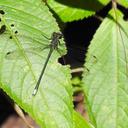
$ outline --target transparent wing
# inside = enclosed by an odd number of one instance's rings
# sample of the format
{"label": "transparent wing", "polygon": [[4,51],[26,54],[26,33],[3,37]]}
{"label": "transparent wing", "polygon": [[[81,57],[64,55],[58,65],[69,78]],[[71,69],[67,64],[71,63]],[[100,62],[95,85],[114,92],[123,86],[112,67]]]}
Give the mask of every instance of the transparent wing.
{"label": "transparent wing", "polygon": [[29,55],[32,54],[30,55],[36,54],[34,55],[38,54],[37,55],[44,50],[49,48],[51,46],[47,45],[49,46],[41,47],[36,47],[26,48],[22,50],[17,49],[12,51],[8,51],[5,55],[5,58],[8,59],[22,59],[25,57],[22,55],[26,54],[28,55],[29,53]]}

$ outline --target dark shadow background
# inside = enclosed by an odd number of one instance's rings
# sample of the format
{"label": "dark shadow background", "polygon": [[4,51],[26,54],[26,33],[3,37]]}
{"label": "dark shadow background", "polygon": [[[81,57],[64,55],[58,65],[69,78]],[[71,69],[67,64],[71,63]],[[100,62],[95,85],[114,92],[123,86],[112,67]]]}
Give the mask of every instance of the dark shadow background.
{"label": "dark shadow background", "polygon": [[4,122],[6,118],[12,114],[16,114],[13,108],[10,98],[0,89],[0,125]]}

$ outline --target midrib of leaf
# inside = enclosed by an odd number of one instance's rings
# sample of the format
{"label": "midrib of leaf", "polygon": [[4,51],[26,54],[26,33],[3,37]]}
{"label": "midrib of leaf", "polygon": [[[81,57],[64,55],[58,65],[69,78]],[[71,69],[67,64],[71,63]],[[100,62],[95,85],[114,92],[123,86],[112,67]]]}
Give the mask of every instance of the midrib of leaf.
{"label": "midrib of leaf", "polygon": [[[118,107],[120,106],[119,103],[119,97],[118,99],[119,95],[119,92],[118,91],[120,87],[119,86],[120,81],[119,78],[120,77],[119,74],[119,69],[118,71],[119,67],[119,63],[120,59],[118,58],[119,54],[118,52],[119,46],[118,48],[119,45],[118,44],[118,40],[119,36],[121,39],[121,43],[123,47],[124,53],[126,63],[125,67],[126,65],[126,78],[127,76],[127,68],[128,70],[127,63],[128,65],[127,60],[127,55],[125,46],[123,38],[121,31],[121,29],[124,29],[120,27],[122,26],[118,23],[118,16],[116,12],[117,8],[114,8],[113,6],[114,13],[114,15],[115,13],[114,18],[116,21],[115,26],[116,24],[116,38],[117,36],[115,43],[116,42],[117,42],[117,43],[114,44],[116,44],[116,52],[117,64],[116,68],[117,74],[116,72],[117,77],[116,80],[117,78],[116,82],[117,81],[115,85],[117,85],[116,88],[116,127],[118,127],[118,120],[117,120],[120,115],[118,115]],[[114,33],[113,36],[114,38]],[[125,32],[124,34],[126,34]]]}
{"label": "midrib of leaf", "polygon": [[[115,107],[116,107],[115,111],[117,112],[115,112],[116,116],[115,123],[116,121],[116,128],[118,124],[117,125],[117,121],[118,115],[117,116],[118,110],[118,106],[117,108],[118,104],[118,88],[119,78],[118,73],[119,73],[118,69],[119,65],[118,67],[119,62],[118,57],[118,28],[119,30],[118,26],[119,27],[117,23],[118,21],[116,13],[116,8],[113,7],[114,12],[114,16],[113,16],[116,21],[115,23],[116,27],[115,27],[114,25],[114,29],[116,28],[116,33],[115,32],[114,34],[115,31],[113,31],[113,36],[114,38],[112,38],[116,40],[113,40],[113,44],[117,45],[116,46],[112,48],[116,48],[115,56],[116,60],[115,58],[116,63],[116,67],[115,71],[118,71],[114,74],[116,74],[116,78],[115,82],[116,88],[115,86],[116,90],[116,102],[115,100],[116,104]],[[115,34],[117,35],[115,36],[115,35]],[[114,52],[114,49],[113,50]]]}
{"label": "midrib of leaf", "polygon": [[16,45],[17,45],[20,51],[24,57],[26,62],[27,62],[29,68],[32,74],[33,78],[36,84],[36,81],[37,83],[36,77],[32,69],[32,66],[30,61],[27,55],[26,54],[24,49],[22,45],[16,36],[14,36],[13,31],[12,33],[11,29],[8,24],[7,24],[5,19],[3,17],[2,19],[8,30],[9,30],[12,37],[12,40],[13,38]]}
{"label": "midrib of leaf", "polygon": [[[118,89],[120,88],[119,85],[120,82],[119,77],[120,77],[119,74],[119,62],[120,64],[119,60],[120,62],[119,56],[120,56],[118,51],[119,49],[119,41],[118,43],[119,37],[120,37],[122,41],[121,43],[122,43],[124,50],[124,54],[126,55],[125,52],[126,51],[125,48],[122,36],[121,34],[122,34],[120,29],[121,29],[118,22],[118,17],[116,13],[117,8],[114,8],[113,6],[113,13],[114,11],[113,16],[114,19],[112,20],[116,20],[113,22],[115,22],[115,26],[113,26],[113,33],[112,31],[113,39],[113,46],[114,44],[113,49],[113,53],[115,53],[114,59],[115,63],[115,74],[114,72],[115,76],[115,92],[116,90],[115,95],[115,99],[116,97],[115,101],[116,105],[115,103],[115,124],[116,128],[118,127],[118,120],[117,120],[119,115],[118,114],[118,110],[119,104],[117,103],[119,103],[118,99],[119,95],[117,94],[119,94]],[[127,59],[125,56],[126,61]],[[115,48],[117,49],[114,49]]]}
{"label": "midrib of leaf", "polygon": [[[116,43],[118,40],[118,36],[117,38],[118,32],[117,31],[119,30],[116,30],[116,33],[115,32],[114,30],[113,33],[113,38],[115,35],[116,34],[116,37],[112,39],[115,39],[113,40],[113,44],[117,46],[112,47],[115,48],[116,48],[116,53],[113,48],[113,51],[115,54],[114,58],[115,56],[115,74],[114,72],[115,76],[115,80],[114,84],[116,89],[114,90],[116,91],[115,93],[116,97],[115,95],[116,100],[115,98],[115,105],[116,103],[115,108],[116,106],[115,110],[116,120],[115,118],[116,126],[117,128],[117,120],[118,114],[117,116],[118,109],[117,104],[118,106],[118,79],[119,81],[118,77],[119,79],[118,72],[118,62],[119,64],[117,57],[118,59],[118,44]],[[115,26],[114,29],[115,30]],[[117,26],[116,25],[116,27],[117,27]]]}

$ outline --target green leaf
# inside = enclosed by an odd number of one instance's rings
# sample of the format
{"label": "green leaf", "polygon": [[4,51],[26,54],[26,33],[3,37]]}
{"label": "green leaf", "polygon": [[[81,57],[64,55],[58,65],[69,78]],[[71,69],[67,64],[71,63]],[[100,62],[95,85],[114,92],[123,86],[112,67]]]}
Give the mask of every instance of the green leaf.
{"label": "green leaf", "polygon": [[[55,21],[48,9],[43,3],[42,0],[0,0],[0,20],[1,18],[0,27],[0,86],[6,93],[38,122],[42,128],[73,128],[73,118],[72,89],[70,81],[71,76],[70,75],[70,71],[68,67],[62,67],[57,61],[60,56],[60,54],[56,51],[53,52],[52,56],[49,61],[42,80],[38,91],[36,96],[32,96],[33,91],[39,77],[42,68],[45,62],[49,49],[46,49],[50,42],[50,41],[42,35],[44,35],[50,38],[53,32],[59,32],[58,26]],[[64,42],[61,40],[59,48],[64,55],[65,51]],[[6,29],[1,27],[5,24]]]}
{"label": "green leaf", "polygon": [[105,5],[110,1],[106,0],[97,0],[99,1],[95,0],[96,1],[92,0],[85,0],[87,1],[83,0],[75,1],[75,2],[72,0],[67,0],[69,1],[63,0],[47,0],[47,2],[51,9],[55,11],[55,13],[59,16],[62,21],[66,22],[70,22],[76,20],[82,19],[86,17],[88,17],[94,14],[96,14],[94,13],[104,7],[104,5]]}
{"label": "green leaf", "polygon": [[127,9],[128,7],[128,0],[118,0],[117,2],[122,5],[126,7]]}
{"label": "green leaf", "polygon": [[84,91],[86,95],[88,110],[90,115],[90,118],[93,124],[96,128],[127,128],[128,126],[128,71],[128,23],[123,20],[123,15],[120,11],[116,10],[113,9],[110,13],[108,17],[105,19],[96,33],[89,47],[85,66],[85,72],[83,76],[83,85]]}
{"label": "green leaf", "polygon": [[80,114],[74,111],[73,118],[74,116],[75,128],[95,128],[93,127],[88,123],[87,122]]}

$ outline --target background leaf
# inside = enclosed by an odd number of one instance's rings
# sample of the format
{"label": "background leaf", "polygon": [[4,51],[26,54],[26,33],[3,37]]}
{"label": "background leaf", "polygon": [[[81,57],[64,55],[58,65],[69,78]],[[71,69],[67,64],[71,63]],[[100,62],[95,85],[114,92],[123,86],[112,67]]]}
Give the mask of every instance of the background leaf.
{"label": "background leaf", "polygon": [[[72,113],[73,109],[72,98],[72,89],[70,81],[70,72],[69,68],[61,66],[56,60],[61,56],[55,51],[52,56],[49,62],[47,67],[37,95],[33,98],[32,94],[34,87],[36,84],[42,68],[47,56],[49,49],[43,49],[51,42],[42,35],[44,35],[50,38],[53,32],[59,32],[58,26],[55,21],[48,9],[43,3],[42,0],[0,0],[0,20],[1,18],[0,27],[6,24],[6,31],[1,32],[0,39],[0,82],[1,88],[23,108],[27,112],[39,123],[41,127],[46,128],[73,128],[73,120]],[[61,52],[65,53],[64,41],[61,41],[61,45],[59,48]],[[4,11],[4,14],[1,13]]]}
{"label": "background leaf", "polygon": [[87,124],[87,120],[86,122],[85,120],[81,115],[74,111],[73,118],[74,116],[75,128],[95,128],[93,127],[88,123]]}
{"label": "background leaf", "polygon": [[128,7],[128,0],[118,0],[118,3],[126,7],[127,9]]}
{"label": "background leaf", "polygon": [[[127,87],[128,81],[128,75],[127,77],[128,70],[127,66],[128,58],[128,23],[123,20],[123,16],[122,13],[117,10],[115,12],[114,8],[110,13],[108,17],[105,19],[96,33],[94,37],[88,50],[86,62],[85,66],[85,70],[86,70],[83,76],[84,77],[83,81],[83,85],[84,91],[86,95],[89,114],[90,114],[90,118],[96,128],[124,128],[128,127],[128,85]],[[118,23],[115,22],[118,21]]]}
{"label": "background leaf", "polygon": [[88,17],[94,14],[96,14],[94,13],[104,7],[104,5],[105,5],[110,1],[108,0],[97,0],[99,1],[95,0],[96,1],[92,0],[85,0],[87,1],[83,0],[75,1],[75,2],[72,0],[47,0],[47,2],[51,9],[53,9],[55,12],[60,18],[63,22],[70,22],[76,20],[82,19],[86,17]]}

